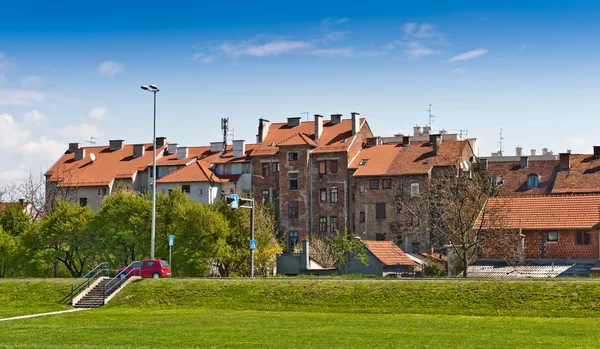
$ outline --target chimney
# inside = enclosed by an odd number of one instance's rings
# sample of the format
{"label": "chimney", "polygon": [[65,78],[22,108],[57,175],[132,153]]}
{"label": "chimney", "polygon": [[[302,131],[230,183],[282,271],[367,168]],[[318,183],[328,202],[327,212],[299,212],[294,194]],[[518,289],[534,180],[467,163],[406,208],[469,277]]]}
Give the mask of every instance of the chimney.
{"label": "chimney", "polygon": [[359,132],[360,128],[360,113],[356,112],[352,112],[351,114],[352,120],[352,134],[353,136],[357,134]]}
{"label": "chimney", "polygon": [[223,142],[211,142],[210,145],[210,151],[213,152],[222,152],[223,150]]}
{"label": "chimney", "polygon": [[315,128],[315,134],[314,139],[317,140],[319,139],[322,134],[323,130],[323,116],[318,114],[316,114],[314,115],[315,121],[314,120]]}
{"label": "chimney", "polygon": [[167,142],[166,141],[166,137],[157,137],[156,140],[157,149],[165,146]]}
{"label": "chimney", "polygon": [[410,136],[403,136],[402,139],[402,146],[408,147],[410,144]]}
{"label": "chimney", "polygon": [[169,143],[167,146],[167,155],[171,155],[176,153],[178,145],[178,143]]}
{"label": "chimney", "polygon": [[422,131],[424,135],[426,135],[430,134],[431,128],[430,126],[425,126],[424,128],[423,126],[423,131]]}
{"label": "chimney", "polygon": [[287,124],[288,127],[292,127],[299,126],[301,123],[301,117],[289,117],[288,116],[287,121],[288,119]]}
{"label": "chimney", "polygon": [[74,160],[77,161],[81,160],[85,158],[85,148],[80,148],[76,150],[74,154]]}
{"label": "chimney", "polygon": [[520,159],[520,168],[528,168],[529,160],[527,156],[521,156]]}
{"label": "chimney", "polygon": [[421,131],[421,127],[418,125],[417,125],[413,127],[413,132],[414,136],[418,136],[422,134]]}
{"label": "chimney", "polygon": [[559,153],[559,164],[560,170],[566,170],[570,169],[570,152],[566,152],[568,153]]}
{"label": "chimney", "polygon": [[109,150],[118,150],[122,149],[124,144],[124,140],[109,140]]}
{"label": "chimney", "polygon": [[309,268],[310,264],[309,242],[307,240],[303,240],[302,243],[302,251],[301,264],[301,268],[302,270],[306,270]]}
{"label": "chimney", "polygon": [[532,156],[536,156],[536,149],[531,149],[530,154]]}
{"label": "chimney", "polygon": [[265,140],[267,136],[269,131],[270,121],[262,118],[259,119],[259,124],[257,138],[257,143],[261,143]]}
{"label": "chimney", "polygon": [[342,117],[344,115],[340,114],[331,114],[331,120],[330,122],[332,125],[339,124],[341,123]]}
{"label": "chimney", "polygon": [[177,159],[186,159],[188,156],[189,152],[189,148],[187,147],[178,147],[177,150]]}
{"label": "chimney", "polygon": [[429,135],[430,143],[431,143],[433,147],[433,151],[434,155],[437,155],[439,151],[441,143],[442,143],[442,138],[440,134],[431,134]]}
{"label": "chimney", "polygon": [[234,157],[240,157],[245,155],[245,140],[234,140],[233,143],[232,148],[233,148],[232,152]]}
{"label": "chimney", "polygon": [[522,147],[518,146],[516,148],[516,156],[520,157],[523,156]]}
{"label": "chimney", "polygon": [[137,144],[133,146],[133,157],[136,158],[143,157],[145,152],[145,145],[143,144]]}
{"label": "chimney", "polygon": [[594,146],[593,147],[594,157],[597,158],[599,158],[600,156],[600,145],[596,145]]}
{"label": "chimney", "polygon": [[70,153],[74,152],[79,149],[80,146],[79,143],[69,143],[69,144],[68,152]]}
{"label": "chimney", "polygon": [[480,160],[480,166],[482,170],[487,170],[488,164],[488,159],[486,158],[482,158],[478,159]]}

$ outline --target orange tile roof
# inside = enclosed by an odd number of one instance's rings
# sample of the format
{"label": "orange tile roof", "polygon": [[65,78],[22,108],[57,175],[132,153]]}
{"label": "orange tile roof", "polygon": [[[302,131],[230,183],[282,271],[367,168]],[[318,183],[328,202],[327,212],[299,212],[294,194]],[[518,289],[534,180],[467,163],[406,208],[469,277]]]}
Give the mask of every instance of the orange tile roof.
{"label": "orange tile roof", "polygon": [[229,163],[250,161],[250,155],[252,151],[257,145],[255,144],[245,144],[245,154],[242,156],[234,157],[232,153],[232,145],[227,145],[225,155],[221,157],[221,152],[210,152],[211,146],[188,147],[188,157],[184,159],[178,159],[176,154],[163,155],[161,158],[157,160],[157,166],[161,166],[184,165],[189,164],[198,159],[208,163]]}
{"label": "orange tile roof", "polygon": [[591,154],[570,154],[570,162],[571,166],[569,170],[562,170],[558,172],[552,193],[596,193],[600,192],[600,158],[595,157]]}
{"label": "orange tile roof", "polygon": [[[196,161],[196,162],[170,173],[163,177],[158,179],[156,183],[174,183],[197,182],[210,182],[212,172],[208,164],[200,161]],[[220,182],[220,178],[215,175],[212,176],[212,181],[216,182]]]}
{"label": "orange tile roof", "polygon": [[[520,161],[494,162],[488,162],[487,174],[492,175],[498,175],[504,183],[498,187],[498,194],[502,196],[507,195],[532,195],[549,194],[552,190],[558,170],[558,160],[541,160],[539,161],[529,161],[527,168],[520,168]],[[528,175],[533,173],[538,174],[541,178],[538,188],[528,189],[527,184],[527,179]]]}
{"label": "orange tile roof", "polygon": [[[86,150],[85,159],[74,161],[74,153],[66,152],[46,173],[48,180],[52,182],[60,181],[60,186],[103,186],[108,185],[114,178],[132,178],[137,171],[144,170],[152,160],[152,153],[153,144],[144,144],[145,151],[143,156],[138,158],[133,158],[133,144],[124,145],[122,149],[116,150],[110,150],[108,146],[104,146],[82,147]],[[97,159],[92,163],[90,156],[92,152]],[[157,152],[163,150],[157,148]]]}
{"label": "orange tile roof", "polygon": [[386,266],[405,265],[412,266],[417,264],[410,258],[398,247],[394,243],[390,241],[384,241],[362,240],[366,245],[368,250],[379,260]]}
{"label": "orange tile roof", "polygon": [[[405,147],[400,144],[386,144],[364,149],[357,155],[349,167],[357,169],[353,176],[376,176],[395,175],[424,174],[429,172],[433,166],[448,166],[457,164],[461,156],[461,151],[463,161],[468,161],[471,155],[469,146],[467,141],[447,140],[441,144],[437,155],[433,155],[433,146],[428,142],[415,143]],[[368,160],[365,165],[358,165],[363,160]]]}
{"label": "orange tile roof", "polygon": [[[523,229],[531,230],[548,229],[589,229],[600,222],[600,194],[584,194],[582,195],[552,195],[493,197],[488,200],[485,211],[490,212],[484,222],[484,226],[491,225],[491,228],[518,229],[522,220]],[[476,228],[481,224],[482,217],[479,217],[476,223]]]}
{"label": "orange tile roof", "polygon": [[[323,131],[321,136],[315,142],[314,135],[314,121],[303,121],[300,125],[288,128],[287,123],[274,123],[270,124],[268,133],[265,139],[252,151],[252,155],[271,155],[276,154],[279,150],[279,146],[306,145],[315,147],[313,152],[335,152],[346,151],[350,145],[354,136],[352,136],[352,119],[344,119],[338,124],[331,124],[330,120],[323,120]],[[366,123],[365,119],[361,117],[360,122],[361,127]]]}

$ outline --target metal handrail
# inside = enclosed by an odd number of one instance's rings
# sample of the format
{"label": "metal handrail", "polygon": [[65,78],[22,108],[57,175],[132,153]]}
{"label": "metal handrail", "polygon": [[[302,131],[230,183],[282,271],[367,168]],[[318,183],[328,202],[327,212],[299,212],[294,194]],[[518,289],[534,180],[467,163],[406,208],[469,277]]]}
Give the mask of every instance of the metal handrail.
{"label": "metal handrail", "polygon": [[110,273],[110,266],[109,262],[102,262],[95,267],[79,279],[75,281],[72,285],[71,293],[70,296],[72,305],[76,291],[78,293],[84,285],[87,289],[90,285],[90,280],[100,277],[105,271],[108,277]]}
{"label": "metal handrail", "polygon": [[103,296],[103,300],[105,301],[107,296],[115,287],[119,286],[128,278],[132,276],[141,276],[141,261],[134,261],[120,272],[117,273],[114,278],[110,280],[104,285]]}

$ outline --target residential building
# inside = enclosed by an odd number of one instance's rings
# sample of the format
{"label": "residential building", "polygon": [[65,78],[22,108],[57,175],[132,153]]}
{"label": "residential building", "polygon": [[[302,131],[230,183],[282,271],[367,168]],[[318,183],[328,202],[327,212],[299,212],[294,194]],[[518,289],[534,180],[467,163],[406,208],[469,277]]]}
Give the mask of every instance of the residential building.
{"label": "residential building", "polygon": [[363,240],[367,248],[367,253],[368,261],[366,265],[361,263],[357,258],[351,259],[347,266],[341,266],[340,269],[349,274],[358,274],[382,276],[388,276],[393,275],[398,277],[405,276],[416,276],[417,272],[422,273],[421,266],[410,256],[403,251],[391,241],[383,241]]}

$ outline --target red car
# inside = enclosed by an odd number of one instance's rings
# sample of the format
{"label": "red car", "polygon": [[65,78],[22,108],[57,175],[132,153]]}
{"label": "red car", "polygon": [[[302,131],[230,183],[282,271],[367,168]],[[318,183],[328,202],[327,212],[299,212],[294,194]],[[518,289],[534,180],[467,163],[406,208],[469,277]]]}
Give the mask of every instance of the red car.
{"label": "red car", "polygon": [[171,276],[171,269],[167,261],[163,260],[156,260],[142,260],[136,263],[134,267],[128,266],[130,267],[122,268],[118,269],[117,274],[122,278],[133,276],[140,276],[143,278],[165,278]]}

